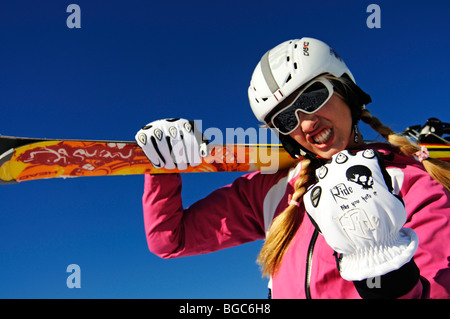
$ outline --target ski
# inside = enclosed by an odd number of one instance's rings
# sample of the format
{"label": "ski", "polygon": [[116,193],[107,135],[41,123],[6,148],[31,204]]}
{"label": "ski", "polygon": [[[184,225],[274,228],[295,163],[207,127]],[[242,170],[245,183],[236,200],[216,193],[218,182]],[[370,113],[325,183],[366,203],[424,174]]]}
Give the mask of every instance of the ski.
{"label": "ski", "polygon": [[[63,178],[87,176],[129,175],[148,174],[187,173],[202,172],[206,173],[217,172],[248,172],[255,171],[272,172],[292,166],[297,160],[292,159],[280,144],[209,144],[209,154],[202,159],[202,163],[195,167],[189,166],[187,170],[157,168],[153,167],[137,143],[133,141],[106,141],[24,138],[5,136],[0,135],[0,184],[11,184],[26,181],[53,178]],[[431,157],[450,162],[450,125],[431,117],[424,126],[416,125],[407,128],[402,134],[419,145],[427,147]]]}
{"label": "ski", "polygon": [[234,171],[238,172],[263,171],[274,171],[291,166],[295,162],[279,144],[239,144],[209,145],[209,154],[203,158],[200,165],[181,171],[177,169],[154,168],[136,142],[132,141],[61,140],[55,139],[41,139],[0,136],[0,184],[8,184],[26,181],[53,178],[63,178],[87,176],[127,175],[148,174],[211,172],[221,172]]}

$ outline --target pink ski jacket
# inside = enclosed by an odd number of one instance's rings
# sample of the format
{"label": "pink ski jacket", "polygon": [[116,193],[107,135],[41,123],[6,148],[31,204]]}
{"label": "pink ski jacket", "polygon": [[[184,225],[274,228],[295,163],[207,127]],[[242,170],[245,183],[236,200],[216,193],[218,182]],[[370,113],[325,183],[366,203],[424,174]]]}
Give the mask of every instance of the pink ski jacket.
{"label": "pink ski jacket", "polygon": [[[250,173],[238,178],[231,184],[216,190],[187,208],[183,207],[181,195],[181,178],[179,174],[157,175],[146,175],[143,199],[144,220],[148,246],[151,252],[163,258],[172,258],[207,253],[264,238],[270,227],[272,220],[288,206],[288,195],[293,193],[295,181],[301,169],[300,164],[295,167],[272,174]],[[411,158],[399,154],[387,144],[378,143],[368,146],[392,158],[385,164],[392,178],[394,189],[404,200],[408,217],[405,226],[415,230],[419,238],[419,247],[414,257],[415,262],[420,271],[420,278],[412,289],[400,298],[450,298],[450,196],[443,186],[432,179],[420,163]],[[280,270],[272,279],[272,298],[361,298],[353,282],[342,279],[337,269],[334,252],[328,245],[321,234],[316,232],[302,205],[300,206],[301,222],[296,234],[284,257]]]}

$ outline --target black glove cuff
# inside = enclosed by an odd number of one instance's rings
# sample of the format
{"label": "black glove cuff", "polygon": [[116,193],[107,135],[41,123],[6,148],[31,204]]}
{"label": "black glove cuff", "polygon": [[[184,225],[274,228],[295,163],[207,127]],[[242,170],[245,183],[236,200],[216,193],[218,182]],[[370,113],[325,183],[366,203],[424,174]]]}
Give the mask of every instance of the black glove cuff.
{"label": "black glove cuff", "polygon": [[370,278],[360,281],[354,281],[354,284],[360,296],[364,299],[393,299],[398,298],[406,294],[414,288],[418,281],[420,276],[420,271],[412,258],[411,261],[404,265],[399,269],[378,277]]}

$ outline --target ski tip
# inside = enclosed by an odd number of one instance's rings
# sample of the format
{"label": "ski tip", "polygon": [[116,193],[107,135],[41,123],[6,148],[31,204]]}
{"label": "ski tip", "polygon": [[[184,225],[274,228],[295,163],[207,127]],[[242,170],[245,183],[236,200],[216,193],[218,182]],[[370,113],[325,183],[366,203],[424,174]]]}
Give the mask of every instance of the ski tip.
{"label": "ski tip", "polygon": [[0,185],[11,184],[19,183],[12,177],[10,167],[10,163],[9,161],[11,158],[13,153],[13,149],[10,149],[10,150],[2,154],[0,154]]}

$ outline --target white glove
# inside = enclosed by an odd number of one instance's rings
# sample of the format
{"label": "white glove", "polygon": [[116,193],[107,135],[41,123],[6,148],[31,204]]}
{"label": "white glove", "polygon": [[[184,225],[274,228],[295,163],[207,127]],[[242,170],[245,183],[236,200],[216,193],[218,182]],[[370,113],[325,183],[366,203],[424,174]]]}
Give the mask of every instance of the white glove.
{"label": "white glove", "polygon": [[398,269],[411,260],[418,246],[418,237],[412,229],[403,228],[407,215],[403,202],[391,192],[392,188],[391,179],[384,166],[380,167],[381,155],[370,149],[355,154],[345,151],[335,154],[329,162],[316,170],[318,182],[310,188],[303,198],[307,213],[320,230],[327,242],[337,253],[341,254],[340,267],[341,276],[346,280],[355,281],[380,276]]}
{"label": "white glove", "polygon": [[198,166],[202,161],[202,157],[207,156],[207,147],[208,141],[204,138],[202,133],[196,130],[194,122],[183,119],[164,119],[151,122],[138,131],[135,137],[137,143],[143,150],[145,154],[155,168],[160,168],[186,170],[189,165],[193,167]]}

